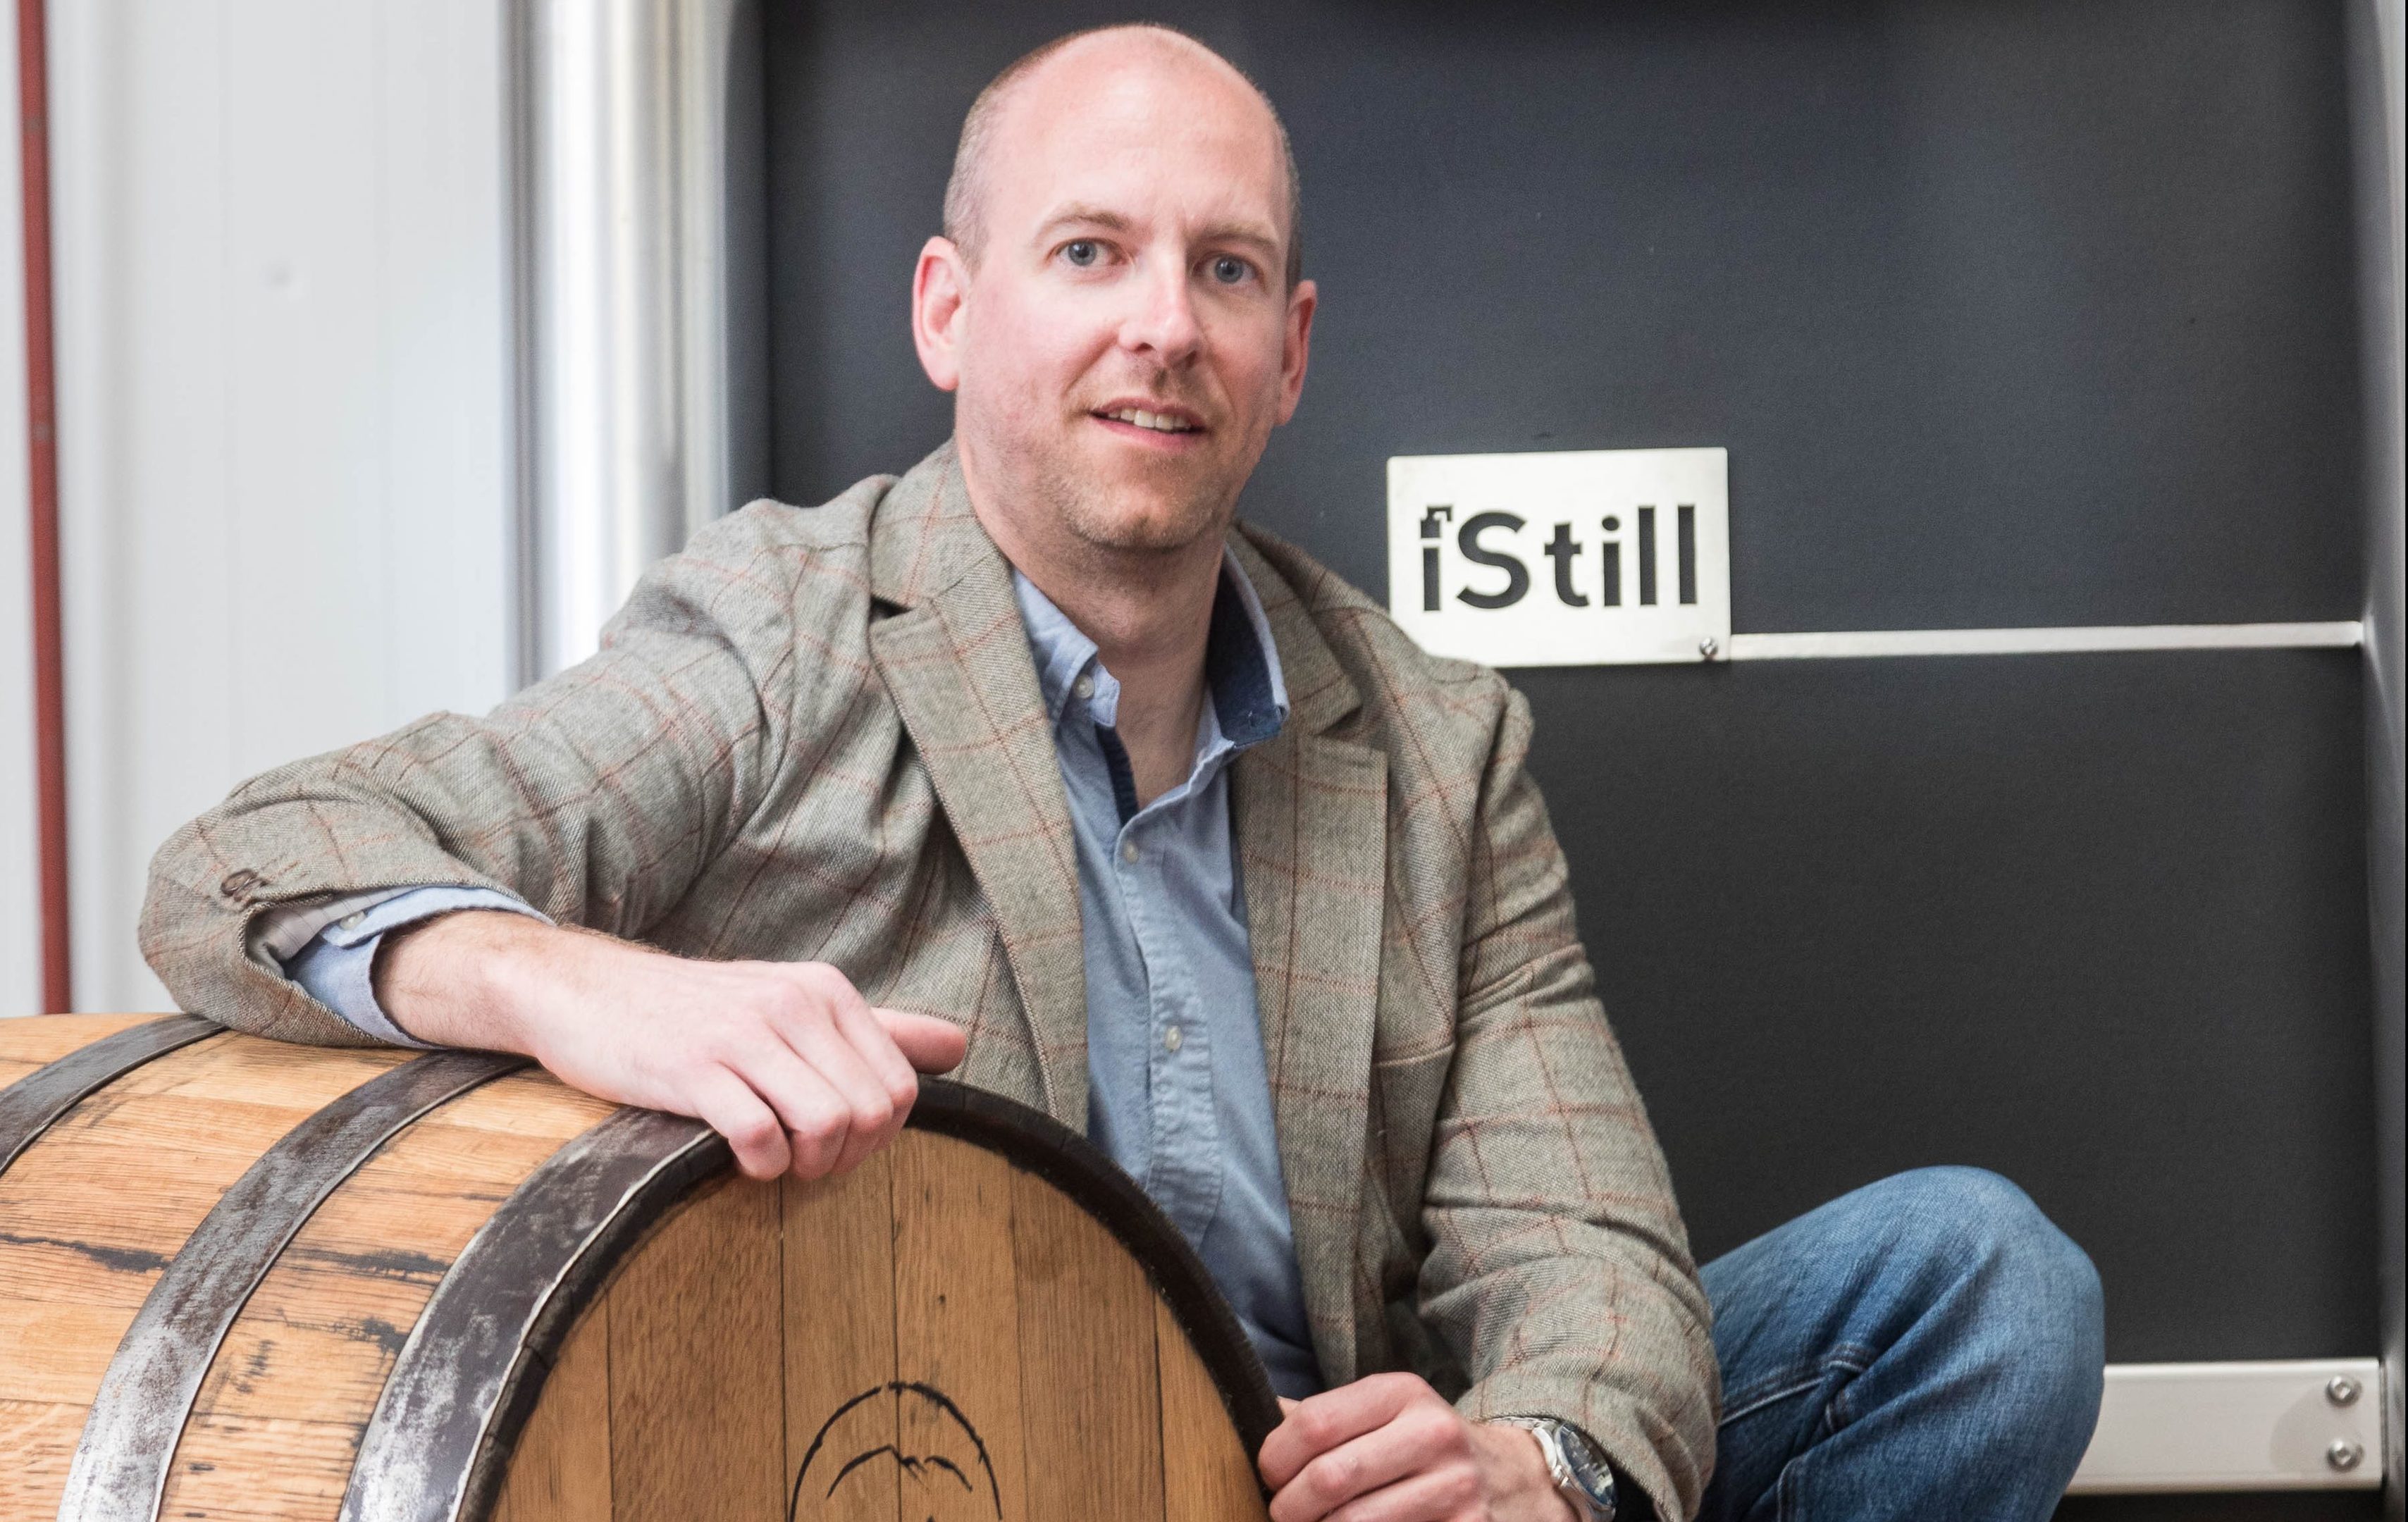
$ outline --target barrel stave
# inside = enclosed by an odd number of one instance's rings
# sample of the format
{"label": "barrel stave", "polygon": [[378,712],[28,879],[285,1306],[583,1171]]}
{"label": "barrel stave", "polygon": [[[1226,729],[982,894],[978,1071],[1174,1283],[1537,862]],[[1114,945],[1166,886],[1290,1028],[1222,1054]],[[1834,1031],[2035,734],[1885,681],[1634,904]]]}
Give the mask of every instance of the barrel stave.
{"label": "barrel stave", "polygon": [[[566,1088],[541,1072],[504,1076],[447,1102],[396,1136],[331,1194],[301,1228],[237,1315],[206,1378],[170,1471],[161,1515],[241,1515],[309,1522],[336,1515],[363,1430],[405,1339],[452,1261],[510,1190],[569,1138],[612,1113],[616,1107]],[[265,1447],[285,1472],[274,1497],[253,1497],[238,1512],[223,1512],[225,1479],[255,1465]]]}
{"label": "barrel stave", "polygon": [[44,1066],[105,1037],[160,1017],[149,1014],[90,1014],[0,1018],[0,1088]]}
{"label": "barrel stave", "polygon": [[1167,1305],[1157,1300],[1157,1364],[1164,1437],[1165,1522],[1260,1522],[1267,1515],[1254,1464],[1230,1420],[1218,1387]]}
{"label": "barrel stave", "polygon": [[63,1316],[73,1333],[0,1362],[0,1400],[50,1405],[53,1420],[12,1412],[25,1426],[0,1474],[0,1515],[49,1516],[56,1510],[89,1405],[126,1328],[167,1264],[225,1190],[281,1135],[331,1100],[391,1068],[408,1054],[362,1051],[317,1054],[221,1035],[159,1056],[83,1101],[36,1139],[0,1178],[0,1321],[33,1314]]}
{"label": "barrel stave", "polygon": [[[873,1156],[842,1178],[787,1182],[783,1190],[784,1301],[790,1330],[785,1339],[787,1486],[791,1497],[796,1478],[826,1418],[845,1402],[896,1378],[893,1165],[905,1141]],[[871,1482],[867,1476],[831,1497],[823,1484],[812,1499],[823,1522],[896,1522],[899,1472]],[[885,1396],[871,1414],[887,1442],[896,1438],[894,1399]],[[794,1335],[803,1325],[802,1307],[817,1307],[813,1335]]]}
{"label": "barrel stave", "polygon": [[1154,1294],[1142,1268],[1103,1226],[1059,1191],[1030,1173],[1014,1172],[1011,1228],[1019,1300],[1020,1387],[1028,1516],[1159,1518],[1163,1514],[1163,1439],[1155,1362]]}

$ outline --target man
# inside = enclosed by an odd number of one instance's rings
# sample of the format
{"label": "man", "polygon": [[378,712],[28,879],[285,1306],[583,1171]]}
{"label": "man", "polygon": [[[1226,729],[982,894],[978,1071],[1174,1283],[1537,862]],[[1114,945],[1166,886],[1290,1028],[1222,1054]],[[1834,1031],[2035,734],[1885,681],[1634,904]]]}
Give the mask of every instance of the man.
{"label": "man", "polygon": [[450,715],[256,779],[162,848],[144,920],[145,951],[186,1006],[273,1036],[507,1048],[601,1096],[701,1116],[755,1176],[840,1172],[895,1136],[923,1072],[951,1070],[1087,1128],[1196,1242],[1289,1405],[1259,1457],[1277,1522],[1554,1521],[1606,1516],[2042,1517],[2086,1442],[2099,1388],[2099,1289],[2086,1260],[2002,1180],[1942,1170],[1875,1185],[1696,1271],[1662,1161],[1575,940],[1563,861],[1523,766],[1527,709],[1493,672],[1423,655],[1368,601],[1290,548],[1234,522],[1240,488],[1303,388],[1317,293],[1299,268],[1297,186],[1283,127],[1252,83],[1198,43],[1154,27],[1067,37],[998,76],[965,122],[944,226],[918,261],[911,329],[925,373],[956,398],[956,437],[898,481],[876,477],[816,510],[752,505],[648,575],[592,660],[476,721]]}

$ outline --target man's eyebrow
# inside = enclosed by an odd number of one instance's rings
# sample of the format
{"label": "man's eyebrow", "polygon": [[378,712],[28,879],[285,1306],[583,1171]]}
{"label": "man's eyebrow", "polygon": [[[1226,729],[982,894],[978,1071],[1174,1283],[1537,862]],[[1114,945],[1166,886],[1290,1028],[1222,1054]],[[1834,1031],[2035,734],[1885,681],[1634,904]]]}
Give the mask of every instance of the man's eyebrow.
{"label": "man's eyebrow", "polygon": [[[1135,226],[1133,220],[1122,213],[1084,203],[1069,203],[1057,209],[1039,225],[1039,237],[1048,237],[1068,226],[1087,226],[1125,233]],[[1230,242],[1242,243],[1275,251],[1281,247],[1277,236],[1267,224],[1244,222],[1211,224],[1198,231],[1198,242]]]}
{"label": "man's eyebrow", "polygon": [[1039,230],[1041,236],[1069,225],[1096,226],[1114,231],[1128,231],[1135,223],[1124,215],[1102,208],[1082,203],[1070,203],[1059,208],[1045,220]]}

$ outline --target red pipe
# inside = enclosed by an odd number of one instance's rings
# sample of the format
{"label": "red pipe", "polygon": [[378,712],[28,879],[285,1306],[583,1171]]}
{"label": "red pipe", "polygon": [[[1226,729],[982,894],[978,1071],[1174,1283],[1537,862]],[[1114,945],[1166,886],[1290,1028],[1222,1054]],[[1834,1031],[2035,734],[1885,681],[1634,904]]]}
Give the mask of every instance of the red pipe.
{"label": "red pipe", "polygon": [[60,587],[59,513],[51,276],[50,168],[47,132],[46,0],[17,0],[21,134],[31,542],[42,975],[44,1009],[61,1013],[72,1009],[69,926],[64,707]]}

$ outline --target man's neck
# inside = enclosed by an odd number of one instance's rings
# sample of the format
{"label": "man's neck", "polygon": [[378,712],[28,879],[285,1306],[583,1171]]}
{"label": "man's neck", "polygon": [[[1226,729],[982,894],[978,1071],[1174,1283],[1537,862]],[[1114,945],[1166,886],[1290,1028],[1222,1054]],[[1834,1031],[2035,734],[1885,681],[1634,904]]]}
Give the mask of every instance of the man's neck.
{"label": "man's neck", "polygon": [[976,515],[1009,561],[1096,645],[1100,661],[1121,686],[1114,730],[1129,756],[1140,804],[1179,784],[1190,772],[1205,693],[1205,654],[1224,552],[1218,538],[1168,551],[1129,552],[1025,529],[1017,516],[983,505],[975,482],[967,482]]}

